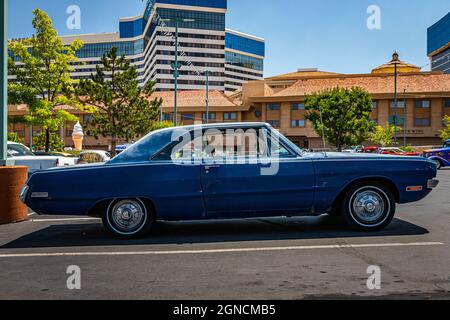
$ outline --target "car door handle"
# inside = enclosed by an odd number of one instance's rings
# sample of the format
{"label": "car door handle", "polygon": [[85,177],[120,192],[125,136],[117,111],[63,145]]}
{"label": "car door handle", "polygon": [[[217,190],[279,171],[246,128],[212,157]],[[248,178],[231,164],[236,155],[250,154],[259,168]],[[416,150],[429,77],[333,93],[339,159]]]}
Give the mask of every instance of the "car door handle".
{"label": "car door handle", "polygon": [[208,172],[212,169],[216,169],[220,168],[220,165],[207,165],[204,167],[206,172]]}

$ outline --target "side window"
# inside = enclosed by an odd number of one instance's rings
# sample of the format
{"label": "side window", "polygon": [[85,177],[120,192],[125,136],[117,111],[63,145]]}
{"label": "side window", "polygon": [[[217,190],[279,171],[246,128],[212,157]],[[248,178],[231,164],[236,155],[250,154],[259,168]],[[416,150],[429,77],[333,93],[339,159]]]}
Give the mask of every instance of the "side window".
{"label": "side window", "polygon": [[223,159],[250,158],[256,158],[266,156],[266,149],[265,136],[262,132],[262,130],[250,128],[251,129],[221,130],[223,131],[215,130],[211,130],[204,133],[204,143],[203,158],[206,160],[213,159]]}

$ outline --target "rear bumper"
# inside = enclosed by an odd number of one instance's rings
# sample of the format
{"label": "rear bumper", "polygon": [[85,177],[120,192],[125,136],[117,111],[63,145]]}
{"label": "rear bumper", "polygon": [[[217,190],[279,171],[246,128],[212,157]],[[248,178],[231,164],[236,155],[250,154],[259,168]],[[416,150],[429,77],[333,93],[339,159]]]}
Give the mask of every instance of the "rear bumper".
{"label": "rear bumper", "polygon": [[427,188],[430,189],[434,189],[438,186],[440,181],[437,179],[431,179],[429,180],[428,180],[427,184]]}

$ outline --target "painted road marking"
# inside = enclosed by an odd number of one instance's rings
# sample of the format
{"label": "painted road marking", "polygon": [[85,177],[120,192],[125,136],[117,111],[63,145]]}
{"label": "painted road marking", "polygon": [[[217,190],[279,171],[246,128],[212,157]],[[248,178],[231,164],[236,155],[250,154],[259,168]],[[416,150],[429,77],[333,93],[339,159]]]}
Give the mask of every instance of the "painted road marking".
{"label": "painted road marking", "polygon": [[185,255],[190,254],[194,255],[205,254],[234,253],[262,252],[285,251],[313,250],[326,249],[346,249],[351,248],[355,249],[362,248],[378,248],[401,247],[416,247],[439,246],[444,245],[444,243],[438,242],[420,242],[418,243],[397,243],[375,244],[359,244],[337,245],[298,246],[282,247],[250,248],[222,249],[198,250],[184,250],[164,251],[118,252],[78,252],[56,253],[34,253],[12,254],[0,254],[0,258],[22,258],[45,257],[67,257],[90,256],[141,256],[164,255]]}

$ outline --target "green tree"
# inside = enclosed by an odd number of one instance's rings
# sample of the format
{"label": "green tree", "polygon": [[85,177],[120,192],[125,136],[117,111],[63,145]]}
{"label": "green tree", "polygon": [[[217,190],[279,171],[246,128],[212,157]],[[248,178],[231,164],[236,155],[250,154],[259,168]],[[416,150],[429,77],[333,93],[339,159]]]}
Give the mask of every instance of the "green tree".
{"label": "green tree", "polygon": [[[64,143],[59,136],[57,132],[50,132],[49,147],[49,151],[53,151],[60,152],[64,151]],[[35,149],[40,150],[45,149],[47,144],[47,136],[46,132],[42,132],[34,137],[33,138],[33,145]]]}
{"label": "green tree", "polygon": [[[369,134],[369,136],[368,141],[381,146],[383,147],[392,146],[394,143],[395,130],[395,126],[391,125],[388,122],[385,127],[381,126],[376,126],[373,132]],[[397,131],[402,130],[401,128],[397,127]]]}
{"label": "green tree", "polygon": [[23,139],[19,137],[17,133],[13,132],[9,132],[7,136],[7,140],[10,142],[23,143]]}
{"label": "green tree", "polygon": [[357,87],[351,89],[335,88],[331,90],[327,90],[307,97],[305,103],[305,108],[307,111],[306,119],[311,121],[317,134],[321,136],[323,133],[327,141],[335,146],[341,152],[344,146],[358,145],[367,139],[369,133],[373,130],[374,124],[369,118],[372,111],[372,102],[369,92]]}
{"label": "green tree", "polygon": [[441,138],[445,141],[450,139],[450,116],[445,116],[444,121],[444,122],[446,125],[446,129],[440,131],[441,134]]}
{"label": "green tree", "polygon": [[123,56],[119,57],[117,53],[117,48],[114,47],[102,57],[102,66],[97,66],[96,73],[91,75],[90,79],[81,80],[77,86],[76,93],[85,110],[93,116],[87,132],[97,138],[101,136],[111,138],[111,152],[114,157],[117,144],[119,140],[129,141],[153,130],[159,126],[159,109],[163,100],[159,99],[149,100],[154,88],[154,82],[149,82],[145,88],[141,89],[138,85],[136,67],[131,65],[129,61]]}
{"label": "green tree", "polygon": [[13,59],[9,59],[9,73],[17,78],[17,82],[11,82],[8,87],[10,104],[27,104],[29,109],[29,115],[25,116],[25,120],[29,124],[41,127],[45,134],[45,150],[49,152],[50,146],[51,132],[57,131],[67,122],[77,122],[77,117],[58,107],[65,105],[76,107],[77,101],[72,94],[74,81],[70,78],[71,64],[78,61],[74,53],[84,45],[78,40],[69,45],[64,45],[57,33],[49,16],[43,10],[37,9],[33,11],[34,17],[32,23],[36,33],[32,38],[19,41],[13,41],[8,44],[9,49],[15,57],[20,58],[20,66],[14,63]]}

